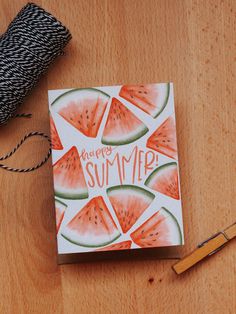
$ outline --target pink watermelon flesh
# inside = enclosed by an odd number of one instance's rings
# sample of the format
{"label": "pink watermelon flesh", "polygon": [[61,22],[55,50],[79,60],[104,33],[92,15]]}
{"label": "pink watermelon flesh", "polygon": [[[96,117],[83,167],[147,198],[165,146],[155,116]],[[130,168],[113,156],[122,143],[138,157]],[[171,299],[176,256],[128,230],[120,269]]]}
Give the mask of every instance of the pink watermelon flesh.
{"label": "pink watermelon flesh", "polygon": [[97,250],[95,251],[106,251],[123,250],[130,249],[131,247],[132,241],[128,240],[129,241],[125,241],[111,245]]}
{"label": "pink watermelon flesh", "polygon": [[62,232],[63,237],[71,242],[81,246],[90,247],[98,247],[106,245],[116,240],[120,235],[120,234],[114,221],[102,197],[98,196],[90,200],[76,215],[65,227]]}
{"label": "pink watermelon flesh", "polygon": [[117,99],[113,98],[108,116],[105,127],[103,133],[102,139],[102,143],[108,145],[122,145],[127,144],[133,142],[141,137],[148,132],[148,129],[143,122],[138,119],[132,112]]}
{"label": "pink watermelon flesh", "polygon": [[77,149],[73,146],[69,151],[56,162],[53,166],[54,182],[55,194],[59,197],[67,199],[82,199],[88,197],[88,189],[86,184],[82,167]]}
{"label": "pink watermelon flesh", "polygon": [[152,216],[146,221],[130,235],[133,241],[139,246],[143,248],[158,247],[177,245],[182,245],[182,236],[180,228],[178,223],[175,217],[165,208],[162,208]]}
{"label": "pink watermelon flesh", "polygon": [[82,89],[72,90],[64,94],[57,99],[55,101],[51,106],[53,110],[54,110],[69,123],[86,136],[89,137],[94,138],[97,136],[100,125],[107,105],[109,99],[108,95],[98,90],[90,88],[91,89]]}
{"label": "pink watermelon flesh", "polygon": [[165,120],[150,137],[147,142],[147,147],[152,149],[167,156],[171,158],[177,159],[177,148],[176,133],[175,120],[173,116],[171,116],[166,120]]}
{"label": "pink watermelon flesh", "polygon": [[165,164],[159,167],[152,172],[145,182],[145,185],[154,190],[161,193],[178,200],[180,198],[179,193],[178,173],[177,164],[174,162],[166,164]]}
{"label": "pink watermelon flesh", "polygon": [[51,145],[52,149],[57,150],[62,150],[63,148],[61,141],[59,136],[53,119],[51,115],[50,116],[50,127],[51,141]]}
{"label": "pink watermelon flesh", "polygon": [[56,199],[55,200],[56,219],[56,224],[57,234],[59,230],[63,219],[64,217],[65,211],[67,207],[67,205]]}
{"label": "pink watermelon flesh", "polygon": [[157,84],[135,85],[124,85],[121,89],[119,95],[120,96],[133,104],[145,112],[149,114],[155,118],[162,112],[166,105],[168,100],[169,94],[169,83],[165,83],[161,84]]}
{"label": "pink watermelon flesh", "polygon": [[137,186],[129,185],[121,185],[115,186],[107,189],[107,193],[112,206],[120,223],[123,232],[126,233],[130,229],[152,202],[155,196],[150,192],[144,189]]}

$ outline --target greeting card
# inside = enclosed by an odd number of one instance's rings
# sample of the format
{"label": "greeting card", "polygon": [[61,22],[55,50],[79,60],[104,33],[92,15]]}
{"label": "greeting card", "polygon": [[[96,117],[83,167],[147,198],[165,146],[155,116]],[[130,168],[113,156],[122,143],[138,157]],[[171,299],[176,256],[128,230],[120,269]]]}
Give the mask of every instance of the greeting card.
{"label": "greeting card", "polygon": [[153,248],[178,246],[183,244],[183,230],[178,161],[174,104],[172,83],[113,86],[59,90],[49,91],[50,122],[51,130],[54,185],[58,251],[59,255],[94,252]]}

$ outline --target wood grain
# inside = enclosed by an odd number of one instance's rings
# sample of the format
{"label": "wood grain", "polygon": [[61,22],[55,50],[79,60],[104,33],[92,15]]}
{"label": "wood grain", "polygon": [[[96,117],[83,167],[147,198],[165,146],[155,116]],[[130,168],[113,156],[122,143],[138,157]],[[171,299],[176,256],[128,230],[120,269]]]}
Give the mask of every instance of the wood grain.
{"label": "wood grain", "polygon": [[[177,120],[186,245],[186,253],[211,234],[235,221],[236,187],[236,93],[235,85],[236,67],[236,4],[235,0],[152,0],[100,0],[66,1],[45,0],[36,2],[51,12],[67,25],[73,35],[73,39],[67,50],[67,54],[55,63],[22,107],[22,111],[34,113],[33,119],[12,121],[0,131],[0,154],[7,152],[28,130],[49,131],[47,89],[107,85],[137,82],[157,82],[174,81]],[[1,248],[0,269],[0,313],[153,313],[236,313],[236,253],[234,241],[222,251],[182,276],[178,278],[171,269],[172,261],[119,261],[56,266],[56,250],[51,167],[49,163],[32,174],[14,174],[0,171],[0,244]],[[7,163],[16,166],[30,165],[40,159],[47,150],[47,144],[38,139],[32,139]],[[4,31],[10,21],[26,2],[19,0],[0,0],[0,32]]]}

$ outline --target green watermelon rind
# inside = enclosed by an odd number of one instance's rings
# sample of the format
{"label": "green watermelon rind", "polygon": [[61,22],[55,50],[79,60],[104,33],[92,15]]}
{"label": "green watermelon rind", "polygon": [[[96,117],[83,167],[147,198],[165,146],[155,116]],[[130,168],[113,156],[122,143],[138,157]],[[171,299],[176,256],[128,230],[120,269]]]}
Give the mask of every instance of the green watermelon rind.
{"label": "green watermelon rind", "polygon": [[117,240],[121,235],[121,233],[120,233],[114,238],[110,241],[105,242],[100,244],[101,245],[87,245],[83,243],[81,243],[78,241],[73,240],[68,237],[62,233],[61,232],[61,236],[68,241],[74,244],[82,247],[93,248],[99,248],[110,244]]}
{"label": "green watermelon rind", "polygon": [[52,102],[51,107],[55,106],[54,107],[54,108],[56,107],[56,103],[60,100],[64,98],[66,96],[75,92],[76,94],[76,92],[85,91],[90,91],[103,94],[103,95],[107,97],[108,100],[110,97],[111,96],[102,91],[98,89],[94,88],[78,88],[76,89],[72,89],[64,93],[59,96]]}
{"label": "green watermelon rind", "polygon": [[64,206],[66,209],[68,207],[67,204],[64,203],[60,200],[56,198],[55,199],[55,204],[57,202]]}
{"label": "green watermelon rind", "polygon": [[129,138],[128,138],[124,140],[120,139],[116,141],[117,140],[107,140],[103,137],[102,136],[102,141],[101,139],[102,144],[107,145],[117,146],[129,144],[137,140],[146,134],[149,130],[146,126],[146,125],[143,124],[143,128],[138,132],[134,135]]}
{"label": "green watermelon rind", "polygon": [[107,189],[107,192],[108,196],[109,196],[111,192],[121,190],[121,191],[128,190],[132,190],[139,193],[144,195],[150,199],[152,202],[155,197],[155,195],[149,191],[141,187],[134,185],[116,185],[118,186],[113,186]]}
{"label": "green watermelon rind", "polygon": [[85,199],[89,197],[88,191],[83,193],[71,193],[61,192],[55,189],[54,191],[56,196],[64,199],[75,200]]}
{"label": "green watermelon rind", "polygon": [[166,96],[164,100],[163,104],[159,111],[153,116],[154,119],[158,117],[163,111],[165,108],[168,102],[170,93],[170,83],[166,83],[167,89]]}
{"label": "green watermelon rind", "polygon": [[177,163],[175,162],[169,162],[171,163],[164,164],[155,169],[149,176],[144,183],[148,188],[149,186],[149,185],[153,178],[154,179],[156,175],[157,173],[158,175],[158,173],[166,168],[170,167],[171,166],[176,166],[177,168]]}
{"label": "green watermelon rind", "polygon": [[177,219],[176,218],[169,210],[164,207],[160,208],[162,209],[168,213],[171,217],[173,221],[177,227],[177,228],[179,232],[179,237],[180,239],[179,244],[176,245],[183,245],[183,237],[181,229]]}

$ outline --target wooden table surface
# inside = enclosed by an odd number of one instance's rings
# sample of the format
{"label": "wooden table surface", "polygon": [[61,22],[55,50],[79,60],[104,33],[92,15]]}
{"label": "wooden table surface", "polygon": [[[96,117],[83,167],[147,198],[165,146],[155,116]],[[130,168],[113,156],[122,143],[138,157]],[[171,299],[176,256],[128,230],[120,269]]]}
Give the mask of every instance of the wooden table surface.
{"label": "wooden table surface", "polygon": [[[235,84],[236,68],[236,0],[230,0],[153,0],[100,0],[68,1],[45,0],[36,2],[59,18],[72,31],[73,39],[67,49],[66,55],[58,60],[27,100],[21,111],[34,113],[32,120],[16,119],[0,129],[0,153],[5,154],[27,131],[36,130],[49,131],[47,95],[47,89],[107,85],[137,82],[157,82],[174,81],[177,120],[182,192],[185,229],[185,253],[194,248],[196,244],[218,230],[235,221],[236,189],[236,94]],[[42,169],[29,174],[13,174],[0,169],[0,313],[123,313],[169,313],[236,313],[236,245],[235,240],[222,251],[182,276],[178,277],[171,270],[172,261],[160,261],[156,260],[88,263],[56,266],[56,252],[51,165],[49,161]],[[31,139],[7,164],[17,166],[28,166],[41,159],[48,145],[39,139]],[[0,0],[0,32],[4,31],[11,20],[26,2],[19,0]]]}

